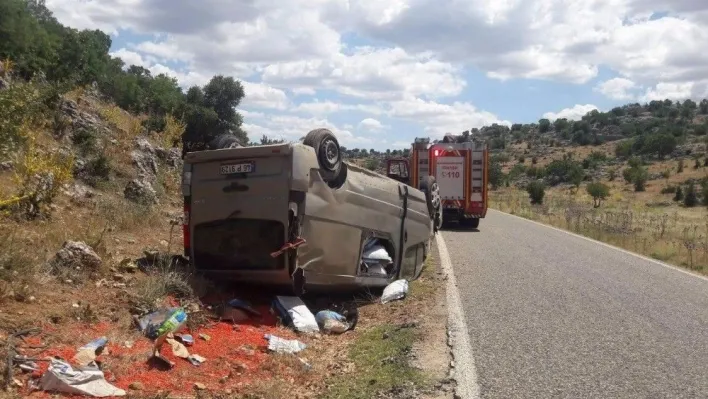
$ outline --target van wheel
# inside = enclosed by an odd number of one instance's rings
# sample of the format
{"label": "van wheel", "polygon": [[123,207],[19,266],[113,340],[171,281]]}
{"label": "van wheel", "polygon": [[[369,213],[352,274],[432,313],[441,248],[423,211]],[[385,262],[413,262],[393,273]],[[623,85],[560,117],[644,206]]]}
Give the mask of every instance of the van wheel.
{"label": "van wheel", "polygon": [[342,169],[342,156],[339,144],[335,136],[329,129],[322,128],[310,131],[303,140],[303,144],[312,147],[315,151],[323,180],[331,186],[340,184]]}
{"label": "van wheel", "polygon": [[209,142],[208,148],[212,150],[219,149],[235,148],[242,147],[238,140],[234,135],[223,134],[218,136]]}
{"label": "van wheel", "polygon": [[431,220],[433,221],[435,232],[439,231],[443,222],[442,217],[441,200],[439,186],[433,176],[427,176],[422,179],[420,186],[420,190],[424,192],[426,197],[426,202]]}

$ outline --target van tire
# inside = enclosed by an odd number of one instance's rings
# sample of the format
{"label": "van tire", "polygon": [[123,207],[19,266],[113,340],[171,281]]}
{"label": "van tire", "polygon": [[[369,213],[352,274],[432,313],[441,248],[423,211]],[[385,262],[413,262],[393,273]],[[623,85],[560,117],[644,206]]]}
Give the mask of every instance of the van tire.
{"label": "van tire", "polygon": [[339,144],[335,136],[329,129],[322,128],[310,131],[303,140],[303,144],[312,147],[315,151],[320,169],[320,173],[324,181],[331,186],[341,185],[342,163],[342,155]]}
{"label": "van tire", "polygon": [[242,147],[237,137],[232,135],[227,134],[223,134],[216,137],[208,143],[208,149],[212,150],[221,149],[235,148]]}
{"label": "van tire", "polygon": [[438,184],[433,176],[424,176],[420,185],[420,190],[425,193],[426,203],[430,217],[433,222],[435,232],[439,231],[442,226],[443,221],[442,218],[442,207]]}

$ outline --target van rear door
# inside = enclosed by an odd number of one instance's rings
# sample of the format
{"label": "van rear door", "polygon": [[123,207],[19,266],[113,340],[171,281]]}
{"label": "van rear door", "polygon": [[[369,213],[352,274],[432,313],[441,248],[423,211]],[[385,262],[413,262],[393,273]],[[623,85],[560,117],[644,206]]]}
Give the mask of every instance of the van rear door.
{"label": "van rear door", "polygon": [[291,150],[288,144],[274,145],[205,151],[187,154],[185,158],[185,170],[191,174],[185,194],[186,212],[189,216],[188,228],[190,256],[195,267],[202,270],[223,271],[251,270],[256,271],[279,270],[285,267],[285,256],[274,258],[269,255],[280,249],[286,243],[291,162]]}

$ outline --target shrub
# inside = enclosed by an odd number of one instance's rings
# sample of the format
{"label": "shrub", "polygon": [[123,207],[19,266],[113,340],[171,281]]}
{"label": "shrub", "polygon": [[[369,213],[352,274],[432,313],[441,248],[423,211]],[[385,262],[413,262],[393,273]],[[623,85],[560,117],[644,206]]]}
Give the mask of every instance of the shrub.
{"label": "shrub", "polygon": [[682,158],[681,160],[679,160],[677,169],[677,173],[682,173],[684,169],[684,162]]}
{"label": "shrub", "polygon": [[602,183],[598,182],[594,182],[588,184],[586,188],[588,194],[593,197],[593,204],[595,208],[600,207],[602,201],[608,197],[610,192],[610,188],[606,185]]}
{"label": "shrub", "polygon": [[[162,133],[162,139],[163,145],[167,148],[178,146],[182,139],[182,135],[185,133],[186,124],[171,115],[166,115],[164,119],[165,125],[164,129]],[[273,139],[271,143],[263,143],[263,139],[261,139],[262,144],[271,144],[275,142]]]}
{"label": "shrub", "polygon": [[542,181],[538,180],[532,182],[528,184],[526,190],[530,198],[531,204],[543,204],[543,199],[545,195],[545,185]]}
{"label": "shrub", "polygon": [[673,186],[669,186],[662,188],[661,193],[662,194],[673,194],[677,192],[677,187]]}
{"label": "shrub", "polygon": [[532,156],[532,164],[535,165],[538,163],[538,159],[535,155],[533,158]]}
{"label": "shrub", "polygon": [[366,160],[365,165],[366,169],[373,171],[375,171],[379,166],[379,160],[375,158],[371,158]]}
{"label": "shrub", "polygon": [[79,150],[80,154],[84,156],[92,154],[97,150],[98,135],[96,131],[91,129],[81,128],[73,133],[72,137],[72,141]]}
{"label": "shrub", "polygon": [[30,219],[47,213],[47,206],[51,204],[58,193],[61,186],[71,180],[74,161],[73,156],[59,152],[48,153],[39,149],[35,144],[34,132],[27,132],[22,134],[28,138],[25,147],[18,159],[14,180],[19,187],[19,191],[15,197],[5,201],[0,201],[0,208],[18,211]]}
{"label": "shrub", "polygon": [[693,183],[692,183],[687,186],[687,188],[686,193],[684,199],[684,205],[687,207],[693,207],[697,205],[698,203],[698,199],[695,187]]}
{"label": "shrub", "polygon": [[673,199],[675,202],[682,201],[684,198],[684,196],[682,188],[680,187],[681,186],[677,187],[675,191],[675,195]]}

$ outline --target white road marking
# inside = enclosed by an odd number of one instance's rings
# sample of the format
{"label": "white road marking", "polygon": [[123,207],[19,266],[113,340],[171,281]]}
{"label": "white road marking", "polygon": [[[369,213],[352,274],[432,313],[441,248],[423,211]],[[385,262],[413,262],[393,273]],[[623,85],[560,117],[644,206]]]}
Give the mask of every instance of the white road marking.
{"label": "white road marking", "polygon": [[691,276],[707,281],[708,281],[708,277],[694,273],[676,266],[671,265],[652,258],[623,249],[594,239],[552,226],[511,214],[490,208],[489,210],[508,216],[509,216],[547,228],[557,231],[601,245],[621,252],[650,262],[682,273]]}
{"label": "white road marking", "polygon": [[464,399],[480,399],[480,390],[477,381],[477,373],[467,328],[451,261],[442,234],[438,233],[435,238],[438,249],[442,268],[447,277],[446,292],[447,296],[448,326],[454,361],[454,377],[457,383],[456,391],[458,396]]}

